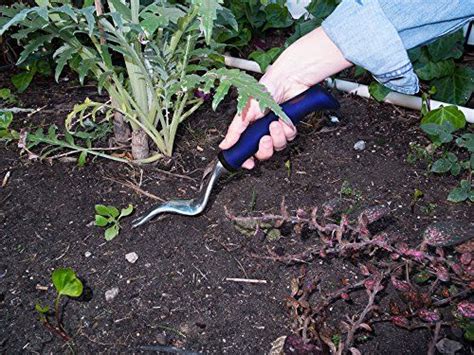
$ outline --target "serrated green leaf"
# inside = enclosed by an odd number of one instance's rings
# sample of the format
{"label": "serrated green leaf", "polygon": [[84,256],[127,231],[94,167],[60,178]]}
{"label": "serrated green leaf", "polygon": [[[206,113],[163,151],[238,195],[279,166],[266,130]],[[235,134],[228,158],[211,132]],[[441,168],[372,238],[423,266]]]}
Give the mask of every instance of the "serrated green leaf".
{"label": "serrated green leaf", "polygon": [[452,163],[447,159],[441,158],[443,159],[438,159],[438,160],[434,162],[431,168],[431,171],[437,173],[445,173],[449,171],[451,169]]}
{"label": "serrated green leaf", "polygon": [[101,227],[103,227],[109,224],[109,220],[105,217],[102,215],[97,214],[96,216],[95,214],[95,225]]}
{"label": "serrated green leaf", "polygon": [[25,45],[16,64],[19,65],[23,63],[31,54],[35,52],[46,43],[49,43],[56,36],[52,34],[48,34],[46,35],[42,35],[38,36],[30,41],[27,45]]}
{"label": "serrated green leaf", "polygon": [[118,234],[119,233],[119,229],[117,225],[114,225],[106,229],[104,235],[106,240],[109,241],[113,240]]}
{"label": "serrated green leaf", "polygon": [[35,8],[25,8],[18,13],[1,27],[0,30],[0,36],[1,36],[11,27],[25,20],[28,15],[29,14],[34,11]]}
{"label": "serrated green leaf", "polygon": [[[88,32],[88,36],[92,36],[96,23],[94,15],[95,13],[95,7],[93,6],[87,6],[86,2],[85,1],[83,9],[80,10],[80,13],[84,15],[87,24]],[[93,4],[93,0],[89,0],[92,2]]]}
{"label": "serrated green leaf", "polygon": [[211,70],[203,76],[203,80],[211,81],[215,78],[220,80],[220,82],[229,81],[238,91],[237,108],[238,112],[242,112],[249,99],[252,97],[259,103],[260,107],[263,112],[267,107],[271,110],[285,122],[292,125],[291,121],[278,104],[274,100],[263,85],[260,83],[253,77],[239,70],[235,69],[220,68]]}
{"label": "serrated green leaf", "polygon": [[73,21],[77,23],[77,18],[76,14],[71,6],[67,4],[64,5],[56,8],[54,8],[50,11],[53,13],[61,13],[66,15],[70,17]]}
{"label": "serrated green leaf", "polygon": [[12,85],[13,84],[20,93],[24,92],[29,86],[35,74],[31,71],[26,71],[15,75],[11,78]]}
{"label": "serrated green leaf", "polygon": [[155,32],[156,32],[158,28],[167,26],[169,21],[166,17],[162,16],[158,16],[152,13],[146,13],[142,15],[143,20],[141,21],[140,22],[141,27],[145,30],[148,36],[153,36]]}
{"label": "serrated green leaf", "polygon": [[83,285],[81,281],[77,277],[73,270],[69,268],[61,268],[53,271],[52,276],[52,282],[56,289],[58,294],[73,297],[78,297],[82,294],[83,290]]}
{"label": "serrated green leaf", "polygon": [[129,204],[127,208],[121,209],[120,215],[119,218],[125,217],[130,215],[133,211],[134,209],[133,205]]}
{"label": "serrated green leaf", "polygon": [[213,26],[214,28],[214,22],[217,17],[217,10],[219,10],[223,7],[219,4],[223,4],[223,0],[191,0],[191,4],[192,3],[198,6],[198,14],[200,21],[201,29],[204,34],[206,43],[209,45],[211,41]]}
{"label": "serrated green leaf", "polygon": [[55,80],[58,82],[61,74],[67,62],[73,55],[76,51],[75,48],[70,47],[70,45],[66,43],[62,46],[53,54],[53,58],[57,58],[56,63],[57,61],[57,65],[55,71]]}
{"label": "serrated green leaf", "polygon": [[217,88],[214,94],[212,104],[212,109],[215,111],[220,103],[224,98],[227,94],[231,86],[231,82],[221,82],[219,86]]}
{"label": "serrated green leaf", "polygon": [[372,97],[376,100],[380,102],[384,100],[387,95],[391,92],[391,90],[383,85],[377,82],[372,82],[369,86],[369,92]]}
{"label": "serrated green leaf", "polygon": [[125,20],[130,21],[131,21],[131,12],[130,8],[126,5],[120,0],[108,0],[110,5],[112,5],[111,8],[115,9],[115,11],[121,15]]}

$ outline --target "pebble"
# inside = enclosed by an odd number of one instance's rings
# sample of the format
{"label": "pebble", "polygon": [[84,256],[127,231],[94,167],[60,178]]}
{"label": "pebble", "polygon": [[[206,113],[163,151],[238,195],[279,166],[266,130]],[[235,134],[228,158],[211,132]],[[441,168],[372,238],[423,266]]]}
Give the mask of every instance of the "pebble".
{"label": "pebble", "polygon": [[340,123],[340,121],[338,117],[334,116],[329,116],[330,120],[332,124],[336,124]]}
{"label": "pebble", "polygon": [[439,341],[436,345],[437,350],[442,354],[447,355],[455,355],[455,353],[463,348],[463,346],[458,342],[451,340],[447,338],[444,338]]}
{"label": "pebble", "polygon": [[119,288],[117,287],[115,287],[111,289],[106,291],[105,294],[105,298],[107,302],[111,302],[112,301],[116,298],[119,293]]}
{"label": "pebble", "polygon": [[353,150],[359,151],[363,151],[366,147],[366,142],[364,140],[360,140],[356,142],[353,147],[355,149]]}
{"label": "pebble", "polygon": [[0,265],[0,279],[4,278],[7,275],[8,271],[7,266],[5,265]]}
{"label": "pebble", "polygon": [[89,251],[86,251],[84,255],[87,259],[88,258],[93,254]]}
{"label": "pebble", "polygon": [[138,256],[137,253],[133,252],[126,254],[125,257],[127,261],[133,264],[138,260]]}

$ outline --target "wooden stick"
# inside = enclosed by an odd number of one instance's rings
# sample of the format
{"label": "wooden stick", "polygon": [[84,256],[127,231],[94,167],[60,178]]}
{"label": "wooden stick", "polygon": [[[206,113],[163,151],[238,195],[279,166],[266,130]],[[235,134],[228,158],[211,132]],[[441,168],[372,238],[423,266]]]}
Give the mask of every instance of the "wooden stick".
{"label": "wooden stick", "polygon": [[236,278],[228,278],[224,279],[227,281],[236,282],[248,283],[261,284],[266,284],[267,282],[266,280],[254,279]]}

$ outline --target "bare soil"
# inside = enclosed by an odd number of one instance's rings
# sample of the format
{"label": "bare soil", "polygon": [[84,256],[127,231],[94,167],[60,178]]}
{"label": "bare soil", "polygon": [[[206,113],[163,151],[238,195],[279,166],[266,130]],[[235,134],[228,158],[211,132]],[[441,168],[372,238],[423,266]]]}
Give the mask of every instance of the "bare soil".
{"label": "bare soil", "polygon": [[[110,242],[105,242],[102,230],[94,226],[94,205],[100,203],[123,207],[131,203],[136,207],[136,215],[141,214],[157,202],[109,179],[141,183],[141,188],[163,199],[194,196],[205,168],[218,152],[218,145],[235,111],[235,102],[230,98],[214,113],[207,106],[181,127],[175,157],[171,160],[138,169],[102,159],[91,162],[81,169],[73,163],[47,163],[22,159],[14,144],[0,146],[0,181],[10,172],[7,185],[0,190],[0,353],[95,353],[139,352],[142,345],[162,344],[205,353],[251,354],[268,352],[274,339],[291,333],[285,299],[290,293],[290,280],[299,274],[299,268],[256,258],[249,254],[266,255],[268,246],[284,253],[304,249],[312,240],[287,236],[276,242],[241,235],[226,217],[225,208],[236,214],[278,210],[283,197],[291,210],[301,207],[321,206],[324,202],[339,195],[344,182],[357,192],[359,208],[381,203],[391,208],[391,228],[400,231],[413,246],[421,241],[421,231],[433,221],[446,220],[473,222],[474,211],[470,203],[453,204],[446,201],[447,193],[458,183],[455,177],[430,175],[424,162],[408,164],[409,142],[428,143],[421,132],[417,113],[362,99],[335,93],[343,106],[337,116],[341,122],[335,126],[325,117],[317,116],[309,119],[289,148],[250,172],[244,172],[222,180],[204,214],[195,218],[172,216],[152,222],[142,228],[131,229],[129,218],[123,220],[120,235]],[[40,77],[20,99],[25,107],[44,108],[30,118],[23,114],[15,115],[15,128],[59,125],[74,105],[87,97],[101,99],[92,87],[80,87],[74,82],[54,83]],[[34,308],[36,303],[51,304],[55,296],[50,277],[52,269],[71,266],[87,286],[87,295],[79,299],[68,299],[63,304],[62,322],[74,341],[68,345],[42,325]],[[356,346],[366,354],[426,354],[431,335],[425,330],[409,332],[385,323],[374,324],[374,334]],[[329,259],[308,264],[312,273],[320,275],[325,291],[340,288],[344,279],[357,280],[357,268],[351,260]],[[348,307],[342,300],[334,303],[332,321],[336,324],[347,315],[364,308],[366,302],[363,294]],[[458,334],[443,328],[442,335],[464,343],[463,354],[471,351]],[[252,284],[227,281],[229,277],[265,280],[266,283]],[[119,287],[119,295],[111,303],[105,300],[104,293],[114,287]],[[411,206],[414,189],[422,190],[424,196],[412,210]],[[131,265],[124,257],[129,251],[138,253],[138,261]],[[354,143],[361,139],[367,142],[366,150],[353,150]],[[8,86],[8,76],[4,72],[0,86]]]}

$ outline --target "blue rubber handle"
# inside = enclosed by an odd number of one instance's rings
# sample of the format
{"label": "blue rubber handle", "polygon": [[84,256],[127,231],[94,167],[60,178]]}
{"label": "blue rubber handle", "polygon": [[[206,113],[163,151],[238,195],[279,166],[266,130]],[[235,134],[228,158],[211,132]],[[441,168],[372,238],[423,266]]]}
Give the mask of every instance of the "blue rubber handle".
{"label": "blue rubber handle", "polygon": [[[239,169],[244,162],[258,151],[259,142],[262,137],[269,134],[270,123],[279,119],[272,111],[262,118],[257,120],[244,131],[235,145],[228,149],[220,152],[218,157],[223,166],[230,171],[235,171]],[[327,109],[331,110],[338,109],[340,105],[336,99],[323,88],[319,85],[315,85],[299,95],[281,105],[283,110],[296,126],[305,116],[314,111]]]}

